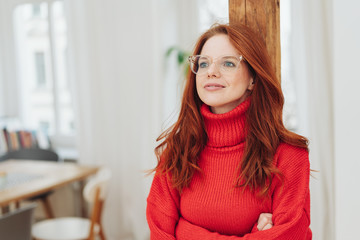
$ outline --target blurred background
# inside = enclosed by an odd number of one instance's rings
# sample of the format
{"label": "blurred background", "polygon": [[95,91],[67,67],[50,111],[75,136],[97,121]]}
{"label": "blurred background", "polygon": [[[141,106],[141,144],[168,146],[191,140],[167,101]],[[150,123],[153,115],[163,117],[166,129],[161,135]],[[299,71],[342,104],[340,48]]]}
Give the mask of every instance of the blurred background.
{"label": "blurred background", "polygon": [[[146,201],[152,178],[145,176],[145,171],[154,167],[156,160],[153,150],[156,145],[156,137],[176,120],[180,102],[184,74],[183,57],[192,51],[197,37],[215,22],[228,23],[228,0],[37,0],[0,0],[0,127],[10,130],[29,129],[40,132],[51,141],[41,141],[45,148],[49,145],[64,159],[81,163],[109,166],[112,170],[113,176],[103,218],[105,231],[109,239],[149,239],[149,233],[145,215]],[[360,194],[357,177],[360,166],[359,148],[360,122],[359,92],[360,88],[359,66],[360,46],[360,14],[360,2],[353,0],[280,0],[282,63],[282,85],[286,100],[283,119],[288,128],[309,138],[311,168],[317,170],[311,179],[312,211],[312,229],[316,240],[335,240],[357,239]],[[70,214],[75,210],[64,199],[65,194],[59,194],[52,199],[56,206],[55,214]],[[0,145],[0,154],[7,150]]]}

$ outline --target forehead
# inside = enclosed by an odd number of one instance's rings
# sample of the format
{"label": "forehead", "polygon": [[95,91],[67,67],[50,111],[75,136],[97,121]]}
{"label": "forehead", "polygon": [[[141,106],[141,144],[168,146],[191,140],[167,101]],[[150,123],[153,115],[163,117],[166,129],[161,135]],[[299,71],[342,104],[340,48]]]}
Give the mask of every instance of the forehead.
{"label": "forehead", "polygon": [[200,54],[203,55],[207,55],[214,58],[225,55],[238,55],[239,53],[231,43],[228,36],[224,34],[218,34],[208,39],[205,43]]}

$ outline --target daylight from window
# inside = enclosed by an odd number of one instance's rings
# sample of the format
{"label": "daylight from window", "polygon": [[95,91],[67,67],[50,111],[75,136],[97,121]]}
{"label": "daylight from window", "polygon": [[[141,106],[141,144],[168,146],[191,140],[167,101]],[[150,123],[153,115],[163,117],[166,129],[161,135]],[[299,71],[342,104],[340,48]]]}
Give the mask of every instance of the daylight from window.
{"label": "daylight from window", "polygon": [[51,135],[60,135],[65,136],[74,134],[73,112],[68,80],[67,73],[67,30],[66,21],[64,15],[64,7],[62,1],[54,1],[48,4],[49,1],[41,3],[26,4],[18,5],[14,12],[14,18],[17,59],[17,71],[18,75],[21,100],[21,121],[25,128],[40,129]]}
{"label": "daylight from window", "polygon": [[217,23],[228,23],[229,21],[228,6],[228,0],[198,0],[199,17],[199,21],[200,25],[199,28],[201,33],[207,30],[212,24]]}

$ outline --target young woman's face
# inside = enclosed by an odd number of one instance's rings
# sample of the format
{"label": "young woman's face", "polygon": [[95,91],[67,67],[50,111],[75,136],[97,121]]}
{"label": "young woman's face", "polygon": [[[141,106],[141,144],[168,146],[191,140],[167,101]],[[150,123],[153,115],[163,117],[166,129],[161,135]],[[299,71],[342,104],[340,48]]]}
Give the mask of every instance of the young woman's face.
{"label": "young woman's face", "polygon": [[208,64],[199,61],[199,66],[206,70],[205,72],[196,75],[196,86],[197,92],[201,100],[210,107],[212,112],[216,114],[220,114],[228,112],[233,109],[246,99],[253,87],[251,74],[245,62],[243,61],[237,62],[237,67],[235,67],[236,63],[231,60],[228,56],[233,56],[239,59],[240,55],[230,42],[228,36],[224,34],[216,35],[207,40],[202,49],[200,55],[209,57],[212,61]]}

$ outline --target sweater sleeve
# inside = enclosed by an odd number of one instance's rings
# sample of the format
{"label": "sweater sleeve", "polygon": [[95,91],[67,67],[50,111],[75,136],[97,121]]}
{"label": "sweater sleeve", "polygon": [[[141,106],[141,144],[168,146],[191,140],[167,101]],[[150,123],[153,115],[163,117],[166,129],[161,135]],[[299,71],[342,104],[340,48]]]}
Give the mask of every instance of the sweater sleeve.
{"label": "sweater sleeve", "polygon": [[155,174],[147,201],[147,205],[146,214],[148,223],[150,230],[150,240],[171,240],[175,239],[175,228],[178,222],[179,218],[179,194],[177,190],[172,188],[169,179],[167,175],[161,174]]}
{"label": "sweater sleeve", "polygon": [[283,179],[275,178],[273,184],[272,200],[273,228],[262,231],[256,231],[254,228],[252,232],[241,237],[224,235],[217,233],[195,225],[183,218],[180,218],[176,229],[176,235],[178,240],[193,240],[197,239],[212,240],[254,240],[258,239],[265,240],[308,240],[312,239],[312,234],[309,228],[310,220],[310,205],[309,184],[310,166],[308,156],[308,152],[304,149],[294,147],[283,143],[278,149],[274,162],[283,175]]}

